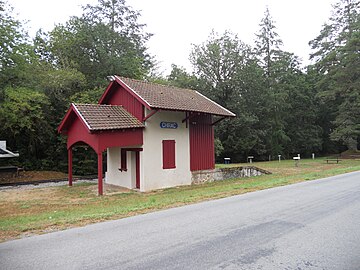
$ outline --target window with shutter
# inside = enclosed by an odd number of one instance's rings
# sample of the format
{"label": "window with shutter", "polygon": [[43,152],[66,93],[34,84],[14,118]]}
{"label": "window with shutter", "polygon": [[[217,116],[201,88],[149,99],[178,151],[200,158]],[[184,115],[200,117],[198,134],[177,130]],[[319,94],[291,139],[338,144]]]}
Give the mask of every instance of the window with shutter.
{"label": "window with shutter", "polygon": [[176,168],[175,159],[175,140],[164,140],[162,141],[163,147],[163,169],[171,169]]}

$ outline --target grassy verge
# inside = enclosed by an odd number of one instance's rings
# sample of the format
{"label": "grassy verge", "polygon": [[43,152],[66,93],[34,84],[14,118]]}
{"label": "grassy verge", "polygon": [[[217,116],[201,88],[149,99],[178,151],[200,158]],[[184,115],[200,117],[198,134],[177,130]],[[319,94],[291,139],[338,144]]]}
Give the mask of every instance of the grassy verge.
{"label": "grassy verge", "polygon": [[[96,195],[96,184],[77,184],[70,188],[66,186],[42,188],[29,190],[14,190],[0,191],[0,241],[34,234],[38,234],[92,223],[107,220],[120,218],[207,200],[225,197],[268,188],[340,174],[353,171],[360,170],[360,160],[344,160],[339,164],[327,164],[321,159],[314,160],[302,160],[299,167],[295,167],[293,161],[252,163],[254,165],[273,172],[273,174],[254,177],[229,180],[160,190],[152,192],[140,193],[133,191],[125,191],[107,194],[101,198]],[[231,164],[226,166],[239,166]],[[226,165],[218,165],[222,168]]]}

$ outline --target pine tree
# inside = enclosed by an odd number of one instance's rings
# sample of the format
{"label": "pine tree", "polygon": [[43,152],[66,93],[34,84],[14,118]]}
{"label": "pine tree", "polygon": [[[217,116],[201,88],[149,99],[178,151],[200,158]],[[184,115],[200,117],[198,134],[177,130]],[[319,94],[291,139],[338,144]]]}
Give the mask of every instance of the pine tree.
{"label": "pine tree", "polygon": [[360,56],[359,52],[360,44],[360,2],[356,0],[341,0],[333,6],[333,13],[328,23],[324,25],[319,36],[310,42],[311,48],[316,51],[312,55],[312,59],[316,60],[315,67],[321,76],[321,78],[318,82],[318,86],[322,100],[330,106],[336,107],[332,124],[335,126],[330,135],[332,140],[343,142],[350,150],[356,150],[360,136]]}
{"label": "pine tree", "polygon": [[276,31],[275,23],[271,17],[268,7],[265,12],[264,17],[261,21],[260,26],[260,30],[257,36],[255,51],[256,56],[263,69],[266,88],[264,91],[263,95],[268,97],[266,107],[268,111],[267,113],[266,130],[267,150],[269,155],[274,156],[283,153],[285,144],[289,141],[289,138],[285,132],[285,122],[284,118],[288,103],[287,104],[288,95],[287,91],[279,82],[284,73],[284,70],[289,64],[286,58],[286,53],[281,50],[282,41]]}

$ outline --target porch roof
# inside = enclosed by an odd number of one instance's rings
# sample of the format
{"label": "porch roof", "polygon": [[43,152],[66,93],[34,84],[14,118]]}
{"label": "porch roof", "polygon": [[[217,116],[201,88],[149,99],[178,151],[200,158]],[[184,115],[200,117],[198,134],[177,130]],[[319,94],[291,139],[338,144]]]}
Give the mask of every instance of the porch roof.
{"label": "porch roof", "polygon": [[67,129],[70,124],[71,120],[70,113],[75,113],[82,121],[90,132],[103,131],[107,131],[124,129],[141,128],[146,127],[139,120],[127,111],[121,106],[117,105],[110,105],[88,104],[72,104],[68,112],[59,126],[58,131],[61,132]]}
{"label": "porch roof", "polygon": [[91,131],[109,130],[118,129],[139,128],[146,127],[139,120],[127,111],[121,106],[117,105],[110,105],[88,104],[74,104],[74,106],[78,111],[81,115]]}

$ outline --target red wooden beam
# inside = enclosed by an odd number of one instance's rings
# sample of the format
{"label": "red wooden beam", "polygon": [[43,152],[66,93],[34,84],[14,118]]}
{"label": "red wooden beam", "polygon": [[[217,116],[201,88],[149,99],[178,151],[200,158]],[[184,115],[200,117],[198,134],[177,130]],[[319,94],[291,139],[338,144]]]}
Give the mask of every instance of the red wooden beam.
{"label": "red wooden beam", "polygon": [[123,150],[128,151],[132,151],[139,152],[143,151],[143,148],[122,148]]}
{"label": "red wooden beam", "polygon": [[102,159],[102,152],[98,153],[98,194],[99,196],[103,195],[103,177],[102,168],[103,164]]}
{"label": "red wooden beam", "polygon": [[223,117],[219,119],[212,123],[211,122],[211,126],[212,126],[225,119],[227,117]]}
{"label": "red wooden beam", "polygon": [[150,113],[145,117],[143,118],[143,122],[144,122],[149,118],[159,111],[161,110],[158,109],[156,110],[151,111],[151,113]]}
{"label": "red wooden beam", "polygon": [[71,146],[68,150],[68,182],[69,186],[72,186],[72,180],[73,182],[72,173],[72,149]]}
{"label": "red wooden beam", "polygon": [[194,117],[200,114],[201,113],[191,113],[190,115],[190,112],[188,116],[185,116],[187,117],[183,119],[182,122],[183,123],[188,120],[189,120]]}
{"label": "red wooden beam", "polygon": [[141,152],[137,151],[135,153],[135,157],[136,163],[135,161],[136,171],[136,188],[139,189],[140,189],[140,153]]}

